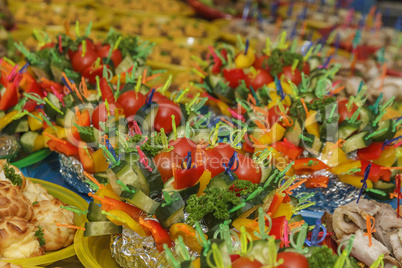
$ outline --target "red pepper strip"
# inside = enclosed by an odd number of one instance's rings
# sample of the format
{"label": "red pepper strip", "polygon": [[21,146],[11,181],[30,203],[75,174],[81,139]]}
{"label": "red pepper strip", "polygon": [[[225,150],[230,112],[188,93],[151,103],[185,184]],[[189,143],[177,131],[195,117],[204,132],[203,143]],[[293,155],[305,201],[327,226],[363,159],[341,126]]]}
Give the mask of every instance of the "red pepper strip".
{"label": "red pepper strip", "polygon": [[88,110],[81,111],[77,110],[79,111],[76,111],[75,119],[77,124],[81,126],[90,126],[90,115]]}
{"label": "red pepper strip", "polygon": [[291,159],[294,160],[298,158],[302,153],[303,152],[303,148],[297,146],[285,139],[284,140],[284,141],[277,142],[271,145],[274,148],[283,154],[287,156]]}
{"label": "red pepper strip", "polygon": [[[212,67],[212,73],[215,74],[220,73],[220,68],[221,68],[223,64],[220,58],[214,53],[213,58],[214,56],[214,65]],[[220,52],[220,53],[227,61],[227,53],[225,49],[222,49]]]}
{"label": "red pepper strip", "polygon": [[37,105],[36,101],[28,99],[27,102],[26,102],[24,107],[23,110],[27,110],[28,112],[32,112],[36,110]]}
{"label": "red pepper strip", "polygon": [[246,76],[243,70],[244,69],[237,68],[233,68],[235,69],[223,69],[223,75],[227,82],[229,82],[229,86],[234,89],[238,87],[240,83],[241,80],[245,80]]}
{"label": "red pepper strip", "polygon": [[205,168],[203,164],[200,166],[195,167],[188,169],[176,169],[173,175],[174,175],[174,188],[177,189],[182,189],[187,188],[193,186],[197,182],[204,172]]}
{"label": "red pepper strip", "polygon": [[357,155],[360,160],[364,160],[369,161],[379,159],[383,150],[382,151],[383,143],[384,142],[373,142],[373,143],[368,146],[368,147],[361,149],[360,148],[357,152]]}
{"label": "red pepper strip", "polygon": [[53,92],[53,88],[59,93],[63,93],[63,86],[60,84],[42,77],[41,80],[42,81],[38,83],[40,87],[48,92],[54,93]]}
{"label": "red pepper strip", "polygon": [[94,163],[91,153],[92,155],[92,149],[88,147],[86,143],[81,141],[78,146],[78,150],[80,161],[85,171],[90,173],[94,173]]}
{"label": "red pepper strip", "polygon": [[[384,181],[389,182],[391,178],[391,171],[388,169],[381,169],[382,166],[374,163],[371,163],[371,167],[370,172],[368,176],[368,179],[375,183],[376,182],[380,179],[382,179]],[[361,160],[361,171],[356,173],[356,175],[363,176],[364,176],[364,172],[366,168],[370,163],[369,161]]]}
{"label": "red pepper strip", "polygon": [[23,77],[24,77],[23,81],[25,82],[19,85],[25,92],[30,93],[35,93],[42,97],[44,97],[44,95],[43,91],[41,87],[31,75],[27,73],[24,73]]}
{"label": "red pepper strip", "polygon": [[305,158],[301,159],[297,159],[293,161],[295,161],[295,163],[293,166],[295,170],[309,170],[316,171],[324,169],[327,169],[328,167],[325,163],[315,158]]}
{"label": "red pepper strip", "polygon": [[326,188],[328,184],[329,180],[329,178],[328,176],[320,175],[316,175],[318,176],[313,176],[309,178],[308,179],[305,184],[306,188]]}
{"label": "red pepper strip", "polygon": [[100,89],[103,101],[107,100],[109,104],[114,104],[115,102],[115,100],[113,92],[107,81],[105,77],[102,77],[100,80]]}
{"label": "red pepper strip", "polygon": [[291,201],[290,196],[286,193],[285,192],[285,196],[283,200],[283,203],[287,203]]}
{"label": "red pepper strip", "polygon": [[52,139],[48,141],[47,144],[50,150],[58,152],[64,154],[68,156],[76,156],[80,153],[78,153],[78,148],[72,144],[66,141],[60,140]]}
{"label": "red pepper strip", "polygon": [[144,230],[147,234],[150,233],[154,239],[155,243],[160,245],[163,246],[163,244],[168,244],[166,245],[170,246],[174,243],[173,242],[170,238],[169,233],[162,227],[160,223],[154,220],[145,220],[141,218],[139,220],[140,225],[142,226]]}
{"label": "red pepper strip", "polygon": [[271,213],[271,215],[275,215],[279,208],[279,207],[282,203],[284,199],[284,196],[283,196],[277,192],[275,192],[275,195],[271,204],[270,205],[269,210],[268,208],[268,213]]}
{"label": "red pepper strip", "polygon": [[13,82],[11,82],[7,84],[5,93],[3,95],[1,98],[0,103],[0,110],[2,110],[4,111],[8,109],[13,106],[15,106],[18,102],[18,95],[17,88]]}
{"label": "red pepper strip", "polygon": [[107,196],[102,197],[104,198],[96,198],[102,203],[101,208],[101,209],[106,211],[115,210],[120,210],[126,213],[135,220],[138,221],[140,217],[144,215],[144,212],[140,209],[136,207],[121,201],[111,198]]}
{"label": "red pepper strip", "polygon": [[[277,238],[275,239],[280,239],[281,236],[282,238],[282,230],[284,225],[285,219],[286,221],[286,216],[281,216],[272,219],[272,226],[269,235],[273,236],[273,235]],[[266,225],[269,225],[268,221],[266,221]]]}

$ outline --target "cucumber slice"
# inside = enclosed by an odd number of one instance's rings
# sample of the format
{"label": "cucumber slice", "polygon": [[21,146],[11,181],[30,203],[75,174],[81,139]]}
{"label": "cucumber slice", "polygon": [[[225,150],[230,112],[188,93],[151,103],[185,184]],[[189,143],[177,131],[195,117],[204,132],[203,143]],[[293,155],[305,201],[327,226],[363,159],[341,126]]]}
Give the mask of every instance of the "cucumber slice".
{"label": "cucumber slice", "polygon": [[32,153],[34,150],[34,144],[36,139],[40,134],[36,132],[30,131],[28,131],[21,136],[20,141],[22,149],[27,153]]}
{"label": "cucumber slice", "polygon": [[89,204],[87,216],[87,218],[90,222],[109,221],[106,215],[102,214],[102,210],[100,206],[92,201]]}
{"label": "cucumber slice", "polygon": [[304,148],[310,153],[315,156],[318,156],[321,152],[323,147],[323,143],[315,136],[312,134],[305,132],[304,131],[303,135],[305,138],[306,139],[301,139],[301,143],[302,143]]}
{"label": "cucumber slice", "polygon": [[238,179],[237,175],[233,173],[232,174],[233,179],[227,174],[224,172],[221,173],[212,178],[207,186],[207,188],[212,188],[214,187],[223,189],[228,190]]}
{"label": "cucumber slice", "polygon": [[384,141],[387,139],[392,139],[395,135],[396,131],[396,127],[393,126],[394,122],[392,119],[389,119],[378,123],[378,129],[375,131],[379,133],[373,136],[372,137],[373,141]]}
{"label": "cucumber slice", "polygon": [[96,222],[85,222],[85,226],[84,237],[97,236],[110,235],[114,234],[118,234],[122,232],[122,227],[115,224],[109,221],[100,221]]}
{"label": "cucumber slice", "polygon": [[185,203],[182,197],[177,193],[176,192],[172,198],[176,199],[175,201],[170,204],[165,203],[165,202],[160,205],[155,211],[155,215],[158,220],[165,229],[168,229],[172,224],[177,223],[184,222],[184,211]]}
{"label": "cucumber slice", "polygon": [[106,173],[107,172],[96,172],[98,173],[94,173],[93,175],[97,181],[101,184],[107,184],[109,183],[108,176]]}
{"label": "cucumber slice", "polygon": [[125,161],[122,161],[120,165],[112,168],[112,169],[115,174],[117,179],[118,179],[122,182],[127,185],[131,185],[139,189],[147,195],[149,195],[149,189],[148,184],[145,178],[142,173],[138,172],[139,170],[134,164],[133,166],[137,172],[135,172],[130,164]]}
{"label": "cucumber slice", "polygon": [[[249,257],[253,258],[262,263],[268,263],[271,261],[271,257],[268,253],[267,255],[267,249],[269,246],[269,241],[267,240],[256,240],[254,241],[253,242],[253,246],[249,253],[248,254]],[[279,248],[280,244],[280,240],[276,240],[277,251]]]}
{"label": "cucumber slice", "polygon": [[360,131],[363,130],[364,127],[370,123],[373,118],[371,111],[366,107],[361,107],[360,114],[360,119],[361,123],[359,129]]}
{"label": "cucumber slice", "polygon": [[339,124],[338,134],[339,138],[345,140],[355,132],[358,130],[359,130],[360,124],[359,122],[355,123],[349,123],[346,119]]}
{"label": "cucumber slice", "polygon": [[170,194],[174,194],[172,193],[177,192],[182,196],[183,200],[187,200],[190,196],[198,193],[200,187],[200,183],[199,182],[197,183],[193,186],[180,190],[174,189],[173,182],[174,184],[174,179],[173,177],[167,181],[164,186],[164,189],[162,189]]}
{"label": "cucumber slice", "polygon": [[368,134],[368,132],[364,131],[354,135],[347,139],[341,148],[345,153],[349,153],[356,150],[367,147],[369,145],[373,142],[372,141],[371,139],[366,139],[366,137]]}
{"label": "cucumber slice", "polygon": [[27,116],[24,116],[23,118],[16,120],[13,121],[6,126],[2,131],[8,135],[12,135],[16,133],[21,133],[29,131],[29,127],[28,123]]}
{"label": "cucumber slice", "polygon": [[130,185],[127,185],[128,188],[134,192],[127,191],[123,191],[120,195],[121,198],[131,204],[139,208],[145,212],[152,215],[154,214],[156,209],[159,207],[160,203],[159,203],[155,201],[150,198],[139,189],[134,186]]}
{"label": "cucumber slice", "polygon": [[43,107],[44,111],[48,117],[52,120],[55,120],[59,112],[56,111],[52,106],[53,105],[55,107],[60,110],[61,107],[59,99],[53,94],[52,93],[48,93],[47,98],[52,105],[51,105],[50,104],[46,102]]}
{"label": "cucumber slice", "polygon": [[132,60],[131,56],[126,56],[119,64],[115,69],[115,73],[118,74],[120,74],[126,72],[134,65],[134,61]]}
{"label": "cucumber slice", "polygon": [[378,180],[377,182],[373,184],[373,188],[378,189],[388,194],[394,192],[395,188],[396,190],[396,185],[393,183],[385,182],[381,180]]}
{"label": "cucumber slice", "polygon": [[[222,267],[231,267],[231,260],[230,255],[228,251],[227,245],[225,240],[221,239],[210,239],[210,245],[216,244],[222,258],[221,259],[222,263]],[[207,262],[207,258],[209,255],[205,251],[207,250],[204,246],[201,251],[200,258],[200,267],[217,267],[217,265],[212,257]],[[210,263],[211,265],[208,264]]]}
{"label": "cucumber slice", "polygon": [[302,134],[302,130],[300,125],[297,119],[296,118],[292,118],[294,123],[290,128],[287,128],[287,129],[284,136],[287,140],[293,143],[294,145],[299,146],[300,142],[300,135]]}

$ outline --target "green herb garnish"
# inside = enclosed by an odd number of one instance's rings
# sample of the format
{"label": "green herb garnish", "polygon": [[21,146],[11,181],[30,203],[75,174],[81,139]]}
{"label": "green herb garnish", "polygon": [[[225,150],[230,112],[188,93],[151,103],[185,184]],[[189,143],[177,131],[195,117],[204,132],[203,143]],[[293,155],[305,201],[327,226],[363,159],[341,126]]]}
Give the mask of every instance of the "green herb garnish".
{"label": "green herb garnish", "polygon": [[20,174],[16,174],[14,168],[10,167],[10,165],[11,164],[7,163],[3,166],[4,173],[6,178],[10,180],[13,185],[22,186],[23,180]]}
{"label": "green herb garnish", "polygon": [[38,240],[41,247],[45,245],[46,243],[45,241],[43,229],[39,226],[38,225],[38,229],[35,233],[35,236]]}

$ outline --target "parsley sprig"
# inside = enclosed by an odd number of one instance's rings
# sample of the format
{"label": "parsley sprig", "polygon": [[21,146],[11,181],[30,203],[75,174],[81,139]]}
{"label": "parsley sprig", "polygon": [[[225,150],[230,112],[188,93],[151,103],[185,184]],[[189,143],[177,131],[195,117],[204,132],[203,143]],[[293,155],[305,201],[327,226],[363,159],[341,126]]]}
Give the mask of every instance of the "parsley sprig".
{"label": "parsley sprig", "polygon": [[41,247],[45,245],[46,244],[44,236],[44,233],[42,227],[38,226],[38,230],[35,232],[35,236],[38,240]]}
{"label": "parsley sprig", "polygon": [[3,167],[4,173],[6,178],[10,180],[12,184],[18,186],[22,186],[23,180],[20,174],[16,174],[14,168],[11,167],[9,163],[6,163]]}

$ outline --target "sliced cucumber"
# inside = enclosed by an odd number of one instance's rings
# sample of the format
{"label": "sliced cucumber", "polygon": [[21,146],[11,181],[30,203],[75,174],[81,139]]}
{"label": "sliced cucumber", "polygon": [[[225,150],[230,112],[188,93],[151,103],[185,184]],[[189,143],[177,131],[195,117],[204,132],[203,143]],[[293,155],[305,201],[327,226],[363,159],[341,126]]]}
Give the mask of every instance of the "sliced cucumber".
{"label": "sliced cucumber", "polygon": [[304,148],[310,153],[315,156],[317,156],[321,153],[323,146],[323,144],[315,135],[305,132],[304,131],[303,135],[305,138],[306,139],[301,139],[301,143],[302,143]]}
{"label": "sliced cucumber", "polygon": [[29,127],[28,123],[27,116],[24,116],[23,118],[16,120],[13,121],[5,127],[2,131],[7,134],[10,135],[12,135],[16,133],[21,133],[29,131]]}
{"label": "sliced cucumber", "polygon": [[224,172],[221,173],[212,178],[207,186],[207,188],[212,188],[214,187],[223,189],[228,190],[238,179],[237,175],[233,173],[232,174],[233,179],[227,174]]}
{"label": "sliced cucumber", "polygon": [[[131,165],[125,161],[121,161],[120,165],[112,168],[112,169],[115,174],[117,179],[118,179],[125,184],[134,186],[139,189],[147,195],[149,195],[149,189],[148,184],[145,178],[142,173],[136,173],[133,169]],[[135,165],[132,166],[135,167]]]}
{"label": "sliced cucumber", "polygon": [[382,181],[383,180],[379,180],[373,184],[373,188],[378,189],[388,194],[394,192],[394,191],[396,187],[395,183],[391,183]]}
{"label": "sliced cucumber", "polygon": [[297,119],[296,118],[292,118],[294,123],[293,124],[289,129],[288,127],[285,133],[285,138],[289,141],[293,143],[294,145],[299,146],[300,142],[300,135],[302,134],[302,130],[300,125]]}
{"label": "sliced cucumber", "polygon": [[107,172],[96,172],[98,173],[94,173],[93,175],[97,181],[101,184],[107,184],[109,183],[108,176],[106,173]]}
{"label": "sliced cucumber", "polygon": [[100,206],[92,201],[89,204],[87,216],[87,218],[90,222],[109,221],[106,215],[102,214],[102,210]]}
{"label": "sliced cucumber", "polygon": [[38,132],[28,131],[21,136],[20,139],[21,146],[25,153],[32,153],[34,150],[34,146],[36,138],[40,135]]}
{"label": "sliced cucumber", "polygon": [[52,93],[48,93],[47,96],[47,98],[52,105],[46,102],[43,107],[44,111],[49,118],[53,120],[55,120],[59,112],[52,107],[53,105],[56,109],[60,110],[61,107],[59,99],[53,94]]}
{"label": "sliced cucumber", "polygon": [[391,119],[389,119],[378,123],[378,127],[376,131],[379,133],[373,136],[372,137],[373,141],[384,141],[387,139],[392,139],[395,135],[396,131],[396,127],[394,125],[393,127],[394,121]]}
{"label": "sliced cucumber", "polygon": [[138,162],[132,164],[132,167],[134,171],[137,175],[140,181],[145,181],[147,185],[146,184],[146,188],[144,192],[152,198],[154,198],[161,195],[164,184],[163,186],[163,181],[161,176],[157,168],[152,160],[150,158],[149,163],[149,167],[153,170],[151,171],[144,167],[142,163]]}
{"label": "sliced cucumber", "polygon": [[338,135],[340,140],[341,139],[345,140],[355,132],[358,130],[359,130],[360,124],[359,122],[353,123],[349,123],[346,119],[339,124]]}
{"label": "sliced cucumber", "polygon": [[81,140],[87,143],[93,144],[98,142],[99,133],[94,133],[100,131],[95,128],[90,126],[80,126],[79,125],[78,130],[80,137]]}
{"label": "sliced cucumber", "polygon": [[363,130],[364,127],[370,123],[373,118],[371,111],[366,107],[361,107],[360,114],[360,119],[361,123],[359,129],[360,131]]}
{"label": "sliced cucumber", "polygon": [[[253,258],[262,263],[268,263],[271,261],[271,257],[270,254],[267,254],[267,248],[269,248],[269,241],[267,240],[255,240],[257,241],[253,241],[253,246],[248,254],[251,258]],[[276,245],[278,251],[280,244],[280,240],[277,240]]]}
{"label": "sliced cucumber", "polygon": [[371,139],[367,139],[366,137],[368,134],[368,132],[364,131],[352,136],[346,140],[341,148],[345,153],[349,153],[356,150],[367,147],[369,145],[373,142],[372,141]]}
{"label": "sliced cucumber", "polygon": [[172,203],[168,204],[164,202],[156,209],[155,214],[156,217],[161,224],[165,229],[167,229],[172,225],[176,223],[184,222],[184,211],[185,203],[182,197],[177,193],[176,193],[171,197],[175,199]]}
{"label": "sliced cucumber", "polygon": [[174,189],[173,182],[174,184],[174,179],[173,177],[167,181],[164,186],[164,189],[162,189],[170,194],[174,194],[172,193],[177,192],[182,196],[183,200],[187,200],[190,196],[198,193],[200,187],[200,183],[199,182],[197,183],[193,186],[185,188],[181,190],[178,190]]}
{"label": "sliced cucumber", "polygon": [[128,185],[127,186],[131,191],[123,191],[120,195],[121,198],[131,204],[139,208],[145,212],[152,215],[154,214],[156,209],[159,207],[160,203],[159,203],[155,201],[150,198],[139,189],[134,186]]}
{"label": "sliced cucumber", "polygon": [[134,62],[131,56],[127,56],[118,64],[120,65],[116,66],[115,71],[116,74],[120,74],[128,71],[134,64]]}
{"label": "sliced cucumber", "polygon": [[116,234],[120,234],[122,231],[122,227],[117,225],[109,221],[99,221],[95,222],[85,222],[85,226],[84,237],[97,236],[109,235]]}
{"label": "sliced cucumber", "polygon": [[[210,243],[210,245],[216,244],[219,251],[220,252],[222,267],[231,267],[231,260],[226,241],[223,239],[209,239]],[[207,250],[204,246],[201,251],[200,258],[200,267],[215,267],[219,266],[215,263],[215,261],[213,257],[211,257],[208,262],[207,257],[210,255],[205,252]]]}

